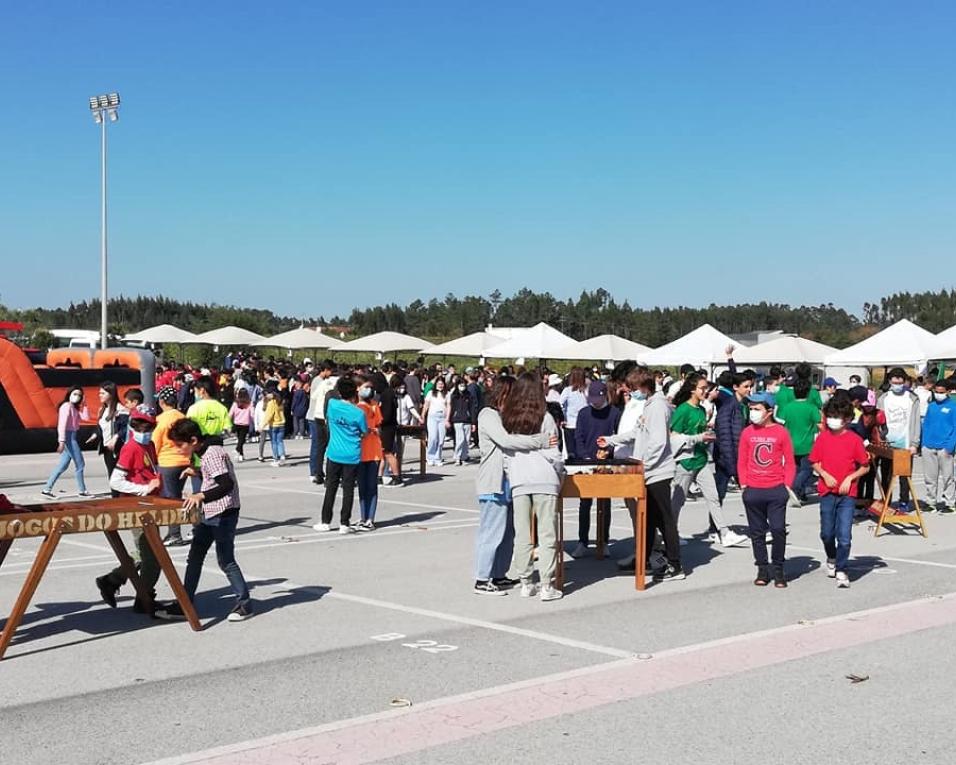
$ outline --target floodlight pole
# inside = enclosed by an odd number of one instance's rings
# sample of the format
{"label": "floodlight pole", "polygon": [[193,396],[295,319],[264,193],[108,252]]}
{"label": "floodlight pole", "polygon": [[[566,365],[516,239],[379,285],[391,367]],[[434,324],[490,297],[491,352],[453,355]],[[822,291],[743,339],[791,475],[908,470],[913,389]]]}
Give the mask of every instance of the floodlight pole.
{"label": "floodlight pole", "polygon": [[106,349],[108,344],[107,329],[107,310],[108,288],[107,247],[107,137],[107,119],[105,113],[100,121],[101,133],[101,334],[101,348]]}

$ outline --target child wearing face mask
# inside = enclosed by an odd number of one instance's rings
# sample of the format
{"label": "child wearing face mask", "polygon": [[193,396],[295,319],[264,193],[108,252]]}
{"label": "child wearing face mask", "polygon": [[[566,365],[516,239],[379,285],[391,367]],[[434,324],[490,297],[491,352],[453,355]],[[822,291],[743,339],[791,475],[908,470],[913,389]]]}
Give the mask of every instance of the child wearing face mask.
{"label": "child wearing face mask", "polygon": [[358,406],[364,412],[367,430],[361,441],[361,460],[358,466],[357,479],[361,520],[355,527],[358,531],[374,531],[374,520],[377,508],[378,494],[378,479],[379,465],[383,458],[383,447],[379,430],[383,421],[380,404],[375,400],[372,385],[369,379],[363,376],[357,376],[358,390]]}
{"label": "child wearing face mask", "polygon": [[928,405],[922,431],[922,461],[926,490],[926,501],[922,505],[923,512],[933,512],[950,513],[954,512],[954,451],[956,451],[956,404],[949,397],[950,386],[948,381],[944,379],[934,382],[932,398]]}
{"label": "child wearing face mask", "polygon": [[472,430],[477,427],[477,413],[474,399],[467,389],[467,382],[463,379],[459,379],[449,399],[447,426],[453,427],[455,436],[454,449],[455,464],[460,466],[469,459],[469,453],[468,446]]}
{"label": "child wearing face mask", "polygon": [[[793,484],[796,472],[792,441],[786,428],[773,420],[775,397],[767,392],[749,395],[748,406],[750,423],[740,435],[737,462],[737,472],[747,517],[757,574],[753,584],[766,587],[772,577],[776,588],[787,588],[787,582],[784,570],[786,539],[786,511],[790,496],[787,488]],[[766,536],[768,529],[772,534],[771,556],[768,562]]]}
{"label": "child wearing face mask", "polygon": [[[131,410],[129,421],[129,437],[122,447],[115,467],[110,476],[110,488],[119,494],[139,496],[145,496],[158,493],[161,485],[156,449],[152,441],[153,432],[156,426],[156,419],[144,406]],[[160,575],[160,568],[147,541],[142,528],[133,528],[132,533],[134,544],[134,552],[140,577],[145,587],[152,591]],[[94,580],[104,602],[112,608],[116,608],[116,594],[127,581],[125,572],[119,566],[108,574]],[[148,613],[147,605],[137,597],[132,608],[137,613]]]}
{"label": "child wearing face mask", "polygon": [[857,483],[869,470],[869,456],[860,437],[848,427],[853,420],[853,407],[849,398],[840,396],[829,399],[823,410],[826,426],[814,443],[809,456],[810,463],[819,477],[818,488],[820,499],[821,538],[827,555],[826,566],[827,576],[836,579],[837,587],[849,588],[848,567]]}
{"label": "child wearing face mask", "polygon": [[93,496],[87,489],[84,478],[85,462],[77,437],[81,420],[89,420],[89,413],[87,408],[83,406],[84,396],[82,389],[73,387],[68,393],[66,398],[59,407],[57,428],[58,440],[57,452],[60,456],[58,464],[49,477],[41,493],[47,497],[54,498],[53,487],[57,479],[65,472],[71,461],[74,463],[76,479],[80,496]]}

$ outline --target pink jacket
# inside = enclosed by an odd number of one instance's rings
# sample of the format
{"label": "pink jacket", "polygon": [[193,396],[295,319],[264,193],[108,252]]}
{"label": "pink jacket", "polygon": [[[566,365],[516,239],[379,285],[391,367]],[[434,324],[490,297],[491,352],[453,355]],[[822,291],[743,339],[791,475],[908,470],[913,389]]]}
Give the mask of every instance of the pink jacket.
{"label": "pink jacket", "polygon": [[58,416],[58,424],[57,429],[59,442],[66,442],[66,437],[68,432],[75,432],[79,430],[81,420],[89,420],[89,413],[86,407],[78,410],[71,402],[67,401],[60,405]]}

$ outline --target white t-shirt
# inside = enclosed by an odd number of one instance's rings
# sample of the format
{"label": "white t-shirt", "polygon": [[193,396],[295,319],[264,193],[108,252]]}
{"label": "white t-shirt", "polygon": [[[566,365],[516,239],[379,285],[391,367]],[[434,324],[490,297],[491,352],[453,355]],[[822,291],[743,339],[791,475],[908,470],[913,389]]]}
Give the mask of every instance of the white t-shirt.
{"label": "white t-shirt", "polygon": [[[646,400],[639,400],[631,398],[626,405],[622,413],[617,430],[617,435],[631,433],[635,428],[644,411],[646,404]],[[614,459],[625,459],[631,457],[633,453],[633,441],[625,444],[615,447],[614,454]]]}
{"label": "white t-shirt", "polygon": [[918,387],[913,391],[919,400],[919,408],[920,418],[925,417],[927,412],[929,403],[932,397],[932,392],[924,387]]}
{"label": "white t-shirt", "polygon": [[912,399],[906,393],[899,395],[889,392],[884,398],[884,410],[887,426],[887,441],[893,448],[906,448],[910,447],[909,434],[909,420],[912,409]]}

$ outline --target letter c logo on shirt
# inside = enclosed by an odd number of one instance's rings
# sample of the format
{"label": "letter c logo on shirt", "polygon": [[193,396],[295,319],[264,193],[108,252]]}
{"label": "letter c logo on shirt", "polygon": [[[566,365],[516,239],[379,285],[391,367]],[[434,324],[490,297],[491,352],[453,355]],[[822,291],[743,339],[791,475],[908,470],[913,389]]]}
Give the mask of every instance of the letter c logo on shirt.
{"label": "letter c logo on shirt", "polygon": [[756,464],[764,468],[769,467],[773,464],[772,456],[773,450],[773,444],[769,443],[758,443],[754,449],[754,460]]}

